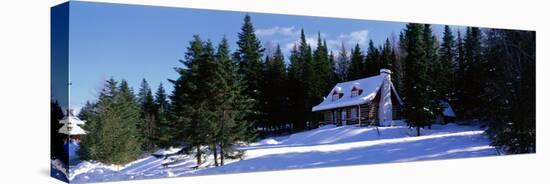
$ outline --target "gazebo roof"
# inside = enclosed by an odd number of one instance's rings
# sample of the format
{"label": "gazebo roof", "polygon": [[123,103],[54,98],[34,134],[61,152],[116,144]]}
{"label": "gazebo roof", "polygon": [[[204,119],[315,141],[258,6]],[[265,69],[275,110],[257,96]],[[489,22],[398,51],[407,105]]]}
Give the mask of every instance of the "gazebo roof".
{"label": "gazebo roof", "polygon": [[73,113],[69,113],[69,115],[64,117],[63,119],[58,122],[61,124],[66,124],[73,123],[71,124],[81,125],[85,124],[85,121],[80,120],[79,118],[73,115],[71,114]]}
{"label": "gazebo roof", "polygon": [[75,124],[67,123],[69,124],[65,124],[57,131],[60,133],[68,135],[84,135],[87,133],[82,128]]}

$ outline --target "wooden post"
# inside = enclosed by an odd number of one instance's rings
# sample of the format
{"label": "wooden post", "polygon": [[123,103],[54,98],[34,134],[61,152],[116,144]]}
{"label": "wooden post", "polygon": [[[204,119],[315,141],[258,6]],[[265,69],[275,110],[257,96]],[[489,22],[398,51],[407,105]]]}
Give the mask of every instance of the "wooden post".
{"label": "wooden post", "polygon": [[359,127],[361,127],[361,109],[360,111],[361,108],[359,104],[357,107],[357,112],[358,110],[357,115]]}

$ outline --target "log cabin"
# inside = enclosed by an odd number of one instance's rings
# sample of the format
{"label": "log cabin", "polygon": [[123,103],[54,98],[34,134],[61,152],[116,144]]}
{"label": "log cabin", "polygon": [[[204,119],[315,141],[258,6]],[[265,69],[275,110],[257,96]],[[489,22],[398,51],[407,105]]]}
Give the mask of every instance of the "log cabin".
{"label": "log cabin", "polygon": [[322,124],[334,124],[339,126],[357,124],[361,126],[369,125],[384,126],[393,126],[393,120],[401,119],[401,110],[403,106],[403,102],[399,96],[391,80],[391,71],[387,69],[381,69],[379,75],[369,77],[356,80],[338,83],[334,87],[321,103],[311,108],[313,112],[318,112],[323,114]]}

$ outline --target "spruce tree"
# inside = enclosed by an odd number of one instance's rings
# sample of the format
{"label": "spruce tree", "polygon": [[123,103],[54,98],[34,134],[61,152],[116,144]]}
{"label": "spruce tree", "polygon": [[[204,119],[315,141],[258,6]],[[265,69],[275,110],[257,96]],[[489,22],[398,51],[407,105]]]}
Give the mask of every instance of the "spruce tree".
{"label": "spruce tree", "polygon": [[363,57],[362,52],[360,48],[358,42],[353,50],[352,48],[351,55],[351,61],[349,70],[348,75],[348,80],[354,80],[359,79],[364,77]]}
{"label": "spruce tree", "polygon": [[201,93],[199,90],[199,86],[201,82],[199,79],[199,67],[201,64],[204,53],[203,42],[198,35],[194,35],[185,54],[185,59],[180,61],[185,66],[174,68],[180,74],[179,78],[171,81],[174,85],[174,90],[170,98],[172,103],[171,107],[172,120],[175,124],[177,130],[174,143],[176,145],[186,145],[189,151],[194,151],[194,156],[196,159],[197,166],[201,165],[203,152],[202,146],[207,144],[205,134],[206,134],[208,124],[202,121],[204,114],[205,104],[201,104],[200,98],[197,94]]}
{"label": "spruce tree", "polygon": [[299,127],[299,125],[303,120],[303,107],[305,107],[305,100],[307,97],[305,93],[305,87],[303,84],[304,79],[303,78],[303,69],[305,64],[301,58],[300,60],[300,53],[296,44],[291,51],[290,59],[290,63],[288,69],[288,80],[289,78],[288,87],[288,91],[289,107],[290,111],[289,115],[293,127]]}
{"label": "spruce tree", "polygon": [[89,133],[82,138],[81,147],[77,152],[82,160],[96,160],[108,164],[115,164],[122,165],[137,159],[141,151],[141,144],[138,130],[136,126],[140,122],[139,113],[139,106],[135,98],[132,90],[126,81],[122,80],[118,86],[116,81],[111,78],[107,82],[100,95],[97,105],[97,115],[91,118],[87,123],[86,128]]}
{"label": "spruce tree", "polygon": [[142,83],[141,83],[138,95],[138,102],[141,108],[141,115],[142,123],[140,123],[138,127],[143,140],[142,146],[144,151],[152,151],[155,149],[154,138],[156,134],[155,132],[156,126],[155,128],[156,122],[156,114],[157,116],[155,105],[154,98],[150,87],[146,79],[142,79]]}
{"label": "spruce tree", "polygon": [[456,57],[455,50],[455,39],[451,29],[447,24],[444,29],[443,35],[443,39],[439,49],[439,56],[440,70],[433,74],[438,76],[436,79],[436,88],[440,94],[439,96],[451,102],[451,98],[453,97],[454,85],[455,82],[454,77],[454,61]]}
{"label": "spruce tree", "polygon": [[430,125],[434,118],[434,114],[431,108],[431,103],[429,97],[429,91],[427,87],[429,81],[428,70],[428,64],[424,35],[424,26],[421,24],[409,23],[404,31],[404,39],[405,43],[402,43],[407,53],[405,60],[405,74],[403,82],[404,84],[404,94],[405,106],[404,113],[408,125],[417,128],[417,136],[420,136],[420,128]]}
{"label": "spruce tree", "polygon": [[488,74],[483,87],[481,102],[485,119],[489,122],[487,131],[493,140],[493,145],[502,148],[505,152],[513,154],[522,153],[532,153],[536,152],[536,98],[535,66],[536,62],[535,31],[504,30],[490,29],[486,31],[487,37],[485,55],[487,62]]}
{"label": "spruce tree", "polygon": [[365,76],[371,76],[378,75],[381,67],[380,53],[379,49],[375,46],[373,41],[371,40],[370,39],[369,44],[367,51],[367,54],[365,58],[365,64],[364,71]]}
{"label": "spruce tree", "polygon": [[257,126],[264,122],[264,113],[260,111],[262,109],[260,101],[262,96],[261,85],[263,80],[262,73],[263,66],[262,65],[262,57],[264,50],[259,39],[255,36],[255,30],[250,17],[247,13],[244,18],[244,22],[241,28],[241,32],[238,33],[237,49],[233,57],[239,62],[239,71],[244,75],[245,91],[246,95],[254,99],[253,111],[248,118],[249,120],[254,122]]}
{"label": "spruce tree", "polygon": [[155,93],[155,106],[156,114],[155,119],[156,117],[155,124],[156,122],[154,134],[155,132],[154,141],[156,146],[160,148],[168,148],[174,145],[172,142],[175,136],[176,131],[173,123],[169,119],[170,106],[167,95],[164,88],[162,83],[160,83]]}
{"label": "spruce tree", "polygon": [[267,119],[271,128],[275,128],[280,131],[284,122],[288,120],[286,114],[285,110],[287,106],[286,93],[287,89],[286,88],[287,81],[286,74],[286,69],[284,61],[284,57],[279,45],[278,44],[276,50],[273,56],[267,58],[266,62],[265,81],[266,86],[265,90],[266,112],[268,115]]}
{"label": "spruce tree", "polygon": [[338,58],[337,56],[336,72],[338,80],[339,81],[347,81],[348,79],[348,73],[350,65],[350,61],[347,50],[346,49],[344,45],[344,43],[342,43],[340,48]]}
{"label": "spruce tree", "polygon": [[220,165],[224,165],[225,158],[240,158],[244,155],[244,151],[237,150],[234,145],[238,142],[250,142],[255,139],[256,135],[253,127],[246,119],[251,110],[252,101],[244,92],[244,87],[242,81],[242,76],[237,72],[238,65],[229,56],[230,54],[228,40],[224,37],[217,48],[216,57],[217,62],[222,66],[221,72],[225,85],[219,86],[221,95],[223,99],[219,105],[217,129],[215,136],[215,142],[219,147]]}

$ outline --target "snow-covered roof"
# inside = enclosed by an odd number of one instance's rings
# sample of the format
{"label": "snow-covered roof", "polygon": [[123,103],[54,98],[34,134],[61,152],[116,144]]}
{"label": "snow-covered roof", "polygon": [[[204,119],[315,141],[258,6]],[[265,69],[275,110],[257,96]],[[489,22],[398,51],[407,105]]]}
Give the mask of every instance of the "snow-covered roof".
{"label": "snow-covered roof", "polygon": [[441,101],[442,113],[444,116],[449,117],[456,117],[456,115],[454,111],[449,103],[445,101]]}
{"label": "snow-covered roof", "polygon": [[61,124],[65,124],[57,131],[60,133],[70,135],[83,135],[87,133],[78,125],[84,125],[85,123],[85,121],[80,120],[78,117],[74,116],[74,111],[70,110],[67,115],[63,119],[58,122]]}
{"label": "snow-covered roof", "polygon": [[81,125],[85,124],[85,121],[80,120],[79,118],[71,114],[68,114],[70,115],[64,117],[63,119],[58,122],[61,124],[66,124],[70,123],[74,124]]}
{"label": "snow-covered roof", "polygon": [[57,131],[60,133],[68,135],[83,135],[87,133],[82,129],[82,128],[75,124],[69,123],[65,124]]}
{"label": "snow-covered roof", "polygon": [[[384,74],[374,76],[357,80],[344,82],[336,84],[335,86],[321,103],[313,107],[312,106],[312,111],[318,111],[331,109],[356,105],[367,103],[373,99],[374,99],[376,95],[383,83],[384,79]],[[351,92],[354,86],[362,90],[362,93],[357,96],[352,97]],[[333,100],[332,96],[335,91],[339,93],[343,93],[342,97],[336,100]],[[391,84],[392,91],[396,96],[400,104],[402,104],[402,102],[395,90],[393,84]]]}

